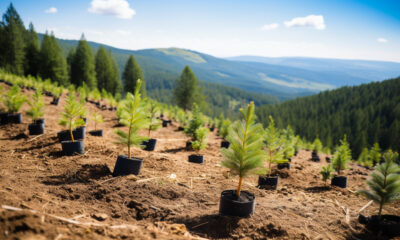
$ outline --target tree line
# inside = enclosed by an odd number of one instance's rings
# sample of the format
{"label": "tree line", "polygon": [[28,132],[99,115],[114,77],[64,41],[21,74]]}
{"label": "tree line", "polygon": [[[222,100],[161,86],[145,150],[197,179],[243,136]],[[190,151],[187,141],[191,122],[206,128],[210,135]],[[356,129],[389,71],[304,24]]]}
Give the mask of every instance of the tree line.
{"label": "tree line", "polygon": [[[83,34],[76,48],[72,48],[65,57],[59,44],[53,33],[46,32],[41,42],[31,22],[27,30],[22,20],[16,10],[11,3],[6,11],[3,15],[0,24],[0,67],[9,72],[19,75],[29,75],[46,79],[50,79],[60,85],[65,86],[72,84],[76,86],[86,86],[90,89],[97,88],[108,92],[114,95],[123,91],[128,92],[134,92],[137,79],[141,79],[144,83],[144,75],[133,55],[130,55],[125,67],[122,75],[124,84],[122,85],[121,76],[118,65],[111,51],[107,52],[103,45],[99,48],[94,56],[93,52]],[[143,83],[142,94],[145,94],[145,86]]]}
{"label": "tree line", "polygon": [[283,128],[289,125],[301,136],[311,141],[317,137],[322,141],[323,145],[333,149],[338,141],[346,134],[353,153],[353,158],[356,159],[364,148],[371,148],[377,142],[382,149],[392,149],[395,151],[400,151],[400,78],[394,79],[366,84],[354,87],[343,87],[335,90],[327,91],[312,96],[300,98],[275,105],[266,105],[258,108],[257,114],[261,122],[267,124],[270,115],[274,118],[278,127]]}

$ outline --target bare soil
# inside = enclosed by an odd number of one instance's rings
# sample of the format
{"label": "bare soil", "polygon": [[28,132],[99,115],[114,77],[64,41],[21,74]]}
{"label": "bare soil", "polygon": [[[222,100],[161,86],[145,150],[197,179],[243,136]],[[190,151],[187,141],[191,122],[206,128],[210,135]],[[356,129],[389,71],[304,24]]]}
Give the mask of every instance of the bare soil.
{"label": "bare soil", "polygon": [[[245,179],[243,189],[256,194],[255,214],[248,218],[236,218],[217,215],[221,191],[236,188],[238,179],[230,176],[227,170],[221,166],[220,139],[214,132],[209,135],[208,148],[199,153],[204,155],[205,164],[188,163],[188,156],[195,153],[185,149],[187,137],[178,130],[179,125],[173,121],[172,126],[155,131],[151,137],[158,139],[155,151],[149,152],[136,148],[132,149],[135,157],[145,159],[140,174],[113,178],[111,174],[118,155],[128,153],[124,146],[114,144],[116,137],[114,133],[117,123],[115,112],[98,110],[106,121],[98,125],[98,129],[104,129],[104,138],[86,135],[84,155],[62,156],[61,145],[56,137],[57,132],[63,130],[57,123],[63,108],[65,97],[61,98],[58,106],[50,105],[51,98],[46,97],[46,133],[39,136],[29,136],[27,126],[30,122],[27,116],[23,115],[23,124],[6,125],[0,126],[0,239],[199,239],[203,238],[212,239],[386,239],[385,235],[377,235],[368,231],[357,220],[360,211],[369,201],[356,193],[357,189],[363,187],[370,171],[354,164],[344,173],[348,178],[348,189],[324,186],[319,173],[322,166],[327,165],[324,154],[319,154],[322,162],[311,162],[311,151],[301,150],[292,160],[290,170],[275,170],[280,177],[277,190],[258,190],[256,176]],[[400,204],[394,203],[383,209],[386,214],[400,215]],[[377,213],[377,205],[371,204],[360,213],[369,216]],[[87,131],[94,130],[94,123],[88,118]],[[90,113],[97,109],[93,104],[86,104]],[[22,112],[26,112],[28,106],[24,106]]]}

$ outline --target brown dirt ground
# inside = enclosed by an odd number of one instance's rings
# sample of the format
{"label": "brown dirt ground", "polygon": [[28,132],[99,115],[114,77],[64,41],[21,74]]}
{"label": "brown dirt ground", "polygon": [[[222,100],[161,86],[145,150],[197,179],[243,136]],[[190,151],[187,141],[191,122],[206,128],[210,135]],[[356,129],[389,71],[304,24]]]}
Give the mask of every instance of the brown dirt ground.
{"label": "brown dirt ground", "polygon": [[[177,131],[177,123],[158,130],[152,134],[158,140],[155,152],[148,152],[133,147],[134,156],[144,159],[144,165],[139,176],[111,177],[117,155],[127,153],[123,146],[113,144],[116,139],[114,131],[117,122],[114,111],[100,111],[106,121],[97,127],[104,130],[104,138],[87,135],[85,142],[85,155],[61,156],[61,144],[57,142],[56,133],[63,129],[57,124],[65,99],[61,98],[59,106],[46,104],[46,133],[37,137],[28,135],[27,127],[29,120],[27,116],[23,116],[24,124],[0,126],[0,239],[198,239],[202,238],[215,239],[384,239],[368,232],[357,220],[360,209],[367,204],[368,200],[356,194],[356,190],[363,186],[369,171],[353,164],[346,172],[350,187],[343,189],[333,187],[325,191],[319,173],[321,166],[326,165],[324,154],[320,154],[322,161],[318,163],[310,161],[311,151],[302,150],[292,160],[291,170],[280,170],[278,190],[261,190],[257,188],[257,177],[251,177],[245,180],[244,189],[256,194],[256,213],[246,219],[218,216],[219,199],[221,191],[236,188],[238,178],[229,176],[228,171],[219,165],[221,159],[220,146],[221,139],[213,132],[209,137],[208,149],[202,151],[206,162],[200,165],[187,162],[188,155],[194,153],[183,149],[188,138],[181,132]],[[398,203],[385,207],[385,213],[400,215],[400,207]],[[377,206],[373,204],[362,211],[364,215],[376,214]],[[93,130],[94,124],[88,119],[87,130]],[[90,113],[95,110],[95,105],[87,104]],[[8,205],[22,210],[9,210]],[[176,179],[169,178],[170,174],[176,174]],[[50,103],[51,98],[46,97],[46,103]],[[22,113],[28,109],[24,105]]]}

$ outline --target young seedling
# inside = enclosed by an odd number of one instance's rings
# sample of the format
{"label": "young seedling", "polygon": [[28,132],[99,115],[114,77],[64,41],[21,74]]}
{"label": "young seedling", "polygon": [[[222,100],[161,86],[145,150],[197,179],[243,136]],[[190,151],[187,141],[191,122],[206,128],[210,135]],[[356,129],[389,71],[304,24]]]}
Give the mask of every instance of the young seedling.
{"label": "young seedling", "polygon": [[16,85],[14,85],[6,94],[4,98],[4,104],[6,107],[8,111],[8,113],[18,113],[21,108],[26,101],[26,97],[21,92],[21,88]]}
{"label": "young seedling", "polygon": [[338,147],[333,156],[332,162],[332,166],[338,174],[339,175],[340,175],[342,170],[347,169],[347,165],[348,163],[351,159],[351,151],[349,145],[349,144],[347,141],[347,136],[345,135],[343,140],[341,140],[341,145]]}
{"label": "young seedling", "polygon": [[322,148],[322,144],[319,138],[317,137],[314,141],[312,145],[313,145],[313,150],[318,153],[321,152]]}
{"label": "young seedling", "polygon": [[220,125],[219,134],[223,139],[226,139],[228,135],[230,126],[231,126],[231,121],[228,119],[224,119]]}
{"label": "young seedling", "polygon": [[285,149],[283,147],[284,145],[275,127],[274,121],[272,117],[273,116],[269,116],[270,122],[266,130],[265,131],[264,138],[266,142],[266,150],[267,154],[266,156],[266,160],[268,164],[268,177],[270,177],[271,170],[272,166],[273,163],[277,164],[284,163],[288,162],[288,160],[284,159],[284,151]]}
{"label": "young seedling", "polygon": [[359,157],[357,161],[357,163],[363,166],[367,167],[371,167],[373,166],[373,162],[371,157],[370,154],[370,150],[369,152],[368,148],[364,148]]}
{"label": "young seedling", "polygon": [[128,152],[128,158],[131,158],[131,145],[140,146],[144,140],[147,140],[147,138],[140,136],[138,133],[140,129],[144,129],[148,124],[148,120],[145,111],[145,107],[141,99],[141,96],[139,92],[142,82],[138,78],[137,85],[133,96],[129,91],[126,96],[126,99],[122,102],[120,114],[120,122],[128,127],[128,133],[118,129],[115,131],[119,138],[119,143],[127,146]]}
{"label": "young seedling", "polygon": [[381,160],[381,158],[382,156],[380,147],[378,143],[375,143],[371,149],[370,150],[369,155],[370,153],[371,160],[373,163],[374,164],[379,164]]}
{"label": "young seedling", "polygon": [[148,117],[149,121],[148,130],[148,136],[150,139],[151,131],[157,130],[160,126],[161,122],[158,118],[157,120],[157,115],[159,111],[159,108],[156,102],[150,100],[149,99],[147,109],[148,107]]}
{"label": "young seedling", "polygon": [[97,124],[100,123],[104,122],[102,115],[100,114],[96,111],[92,114],[92,120],[94,121],[95,125],[95,131],[97,131]]}
{"label": "young seedling", "polygon": [[195,138],[193,142],[192,141],[192,146],[193,150],[198,151],[202,150],[202,149],[206,148],[207,144],[207,138],[209,133],[209,129],[208,128],[200,127],[202,128],[198,128],[195,132]]}
{"label": "young seedling", "polygon": [[262,135],[263,129],[261,125],[255,123],[254,103],[252,101],[246,109],[240,109],[241,116],[241,120],[234,123],[227,137],[231,145],[229,149],[221,149],[224,158],[221,163],[221,165],[230,169],[231,170],[231,174],[239,176],[239,181],[236,194],[239,199],[241,191],[243,178],[253,174],[263,175],[267,172],[263,165],[263,160],[265,156],[264,152],[262,150],[263,144]]}
{"label": "young seedling", "polygon": [[332,176],[332,172],[333,170],[331,165],[330,164],[327,166],[322,166],[322,168],[320,172],[321,176],[322,174],[322,180],[324,181],[325,187],[327,184],[326,185],[327,180],[329,180]]}
{"label": "young seedling", "polygon": [[83,120],[80,116],[82,115],[84,111],[83,107],[80,103],[75,100],[75,94],[71,92],[70,92],[64,108],[64,113],[63,111],[62,116],[59,120],[59,124],[66,127],[68,127],[67,128],[70,134],[71,140],[73,143],[75,140],[73,136],[73,132],[76,128],[84,125],[84,121]]}
{"label": "young seedling", "polygon": [[381,218],[383,206],[389,203],[400,199],[400,168],[395,162],[398,157],[398,154],[391,151],[389,151],[384,154],[384,162],[376,167],[375,171],[370,174],[370,179],[366,181],[367,185],[369,186],[369,190],[359,190],[360,193],[376,203],[379,204],[378,219],[380,220]]}
{"label": "young seedling", "polygon": [[191,137],[192,141],[195,141],[196,136],[195,135],[196,130],[203,126],[204,122],[204,121],[199,108],[197,104],[195,102],[193,105],[192,113],[192,117],[189,122],[189,126],[185,129],[185,133],[189,136]]}
{"label": "young seedling", "polygon": [[28,101],[30,108],[27,112],[27,115],[31,117],[33,123],[44,115],[44,111],[43,109],[45,105],[43,100],[42,91],[42,90],[38,88],[35,92],[32,97],[32,100]]}

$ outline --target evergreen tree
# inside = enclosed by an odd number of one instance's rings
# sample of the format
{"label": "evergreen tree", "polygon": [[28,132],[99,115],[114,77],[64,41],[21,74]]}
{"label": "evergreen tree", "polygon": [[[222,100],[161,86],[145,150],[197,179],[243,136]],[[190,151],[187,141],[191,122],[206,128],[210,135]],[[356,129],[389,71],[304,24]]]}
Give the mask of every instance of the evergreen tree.
{"label": "evergreen tree", "polygon": [[66,60],[63,55],[61,48],[53,34],[50,36],[46,33],[42,41],[41,49],[40,54],[40,76],[44,79],[50,79],[64,86],[68,86],[68,72]]}
{"label": "evergreen tree", "polygon": [[115,59],[112,53],[111,52],[109,53],[112,64],[113,70],[113,84],[111,92],[112,93],[114,94],[112,95],[116,95],[118,93],[120,94],[122,91],[121,75],[120,72],[119,67],[116,60]]}
{"label": "evergreen tree", "polygon": [[37,33],[35,32],[34,27],[32,23],[30,23],[28,32],[28,36],[26,49],[25,56],[25,75],[28,75],[37,76],[39,72],[40,53],[39,44],[39,37]]}
{"label": "evergreen tree", "polygon": [[145,95],[145,85],[143,73],[139,65],[133,55],[130,55],[130,56],[125,66],[124,73],[123,71],[124,88],[125,92],[131,92],[131,93],[135,92],[136,87],[138,78],[139,79],[141,79],[142,83],[142,85],[140,91],[142,95]]}
{"label": "evergreen tree", "polygon": [[24,73],[25,52],[26,40],[26,30],[22,21],[19,15],[11,3],[3,16],[2,24],[3,28],[2,47],[2,61],[1,66],[7,70],[19,75],[23,75]]}
{"label": "evergreen tree", "polygon": [[68,75],[71,82],[72,77],[71,74],[71,66],[74,59],[75,54],[75,50],[76,51],[74,47],[69,50],[71,51],[69,51],[66,59],[67,63]]}
{"label": "evergreen tree", "polygon": [[196,97],[198,89],[197,83],[197,79],[192,71],[189,66],[186,66],[183,70],[180,76],[180,80],[177,80],[176,85],[174,91],[174,95],[175,101],[179,107],[183,108],[186,112],[186,110],[190,110],[193,105],[193,103],[198,102],[196,101]]}
{"label": "evergreen tree", "polygon": [[82,86],[84,82],[91,90],[97,87],[96,75],[95,68],[95,63],[91,48],[85,39],[83,33],[79,42],[72,62],[71,63],[71,82],[77,86]]}
{"label": "evergreen tree", "polygon": [[114,78],[113,67],[112,62],[108,54],[103,46],[100,46],[100,47],[97,52],[95,60],[95,66],[97,82],[97,88],[100,89],[104,89],[108,92],[113,92],[114,84]]}

